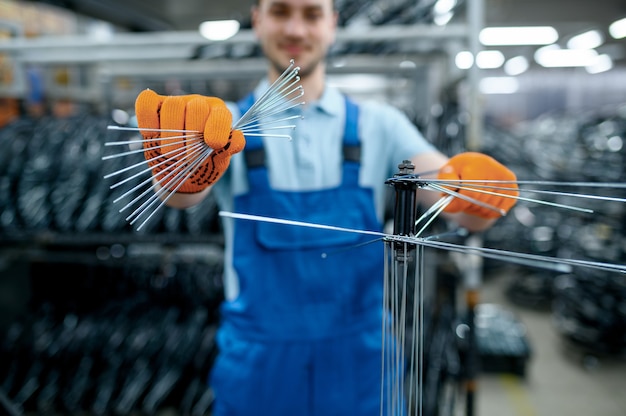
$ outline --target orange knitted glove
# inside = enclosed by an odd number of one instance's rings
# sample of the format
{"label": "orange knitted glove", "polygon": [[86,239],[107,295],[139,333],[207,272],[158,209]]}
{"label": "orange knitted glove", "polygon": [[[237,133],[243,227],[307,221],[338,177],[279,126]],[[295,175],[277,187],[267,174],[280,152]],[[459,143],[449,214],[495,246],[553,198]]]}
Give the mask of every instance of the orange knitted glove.
{"label": "orange knitted glove", "polygon": [[[453,157],[439,170],[438,179],[445,180],[467,180],[472,182],[462,183],[465,187],[477,185],[477,191],[457,188],[453,186],[446,186],[446,188],[456,191],[461,194],[507,212],[516,204],[516,198],[519,194],[517,183],[487,183],[474,182],[475,180],[500,181],[516,181],[516,175],[506,167],[491,157],[481,153],[473,152],[464,152]],[[457,197],[443,210],[450,213],[463,212],[488,219],[500,217],[500,212],[470,202]],[[511,189],[494,189],[489,187],[506,188]],[[497,194],[511,195],[512,197],[496,195]],[[482,193],[483,190],[491,193]]]}
{"label": "orange knitted glove", "polygon": [[[241,130],[232,130],[232,114],[221,99],[214,97],[207,97],[199,95],[163,96],[148,89],[141,92],[136,99],[135,108],[138,125],[144,138],[144,155],[154,175],[163,187],[185,193],[193,193],[201,191],[218,180],[228,167],[232,155],[241,151],[245,145],[245,139]],[[202,141],[214,151],[200,163],[195,163],[202,151],[207,150]],[[185,175],[169,174],[173,171],[181,172],[184,167],[191,168],[191,172]]]}

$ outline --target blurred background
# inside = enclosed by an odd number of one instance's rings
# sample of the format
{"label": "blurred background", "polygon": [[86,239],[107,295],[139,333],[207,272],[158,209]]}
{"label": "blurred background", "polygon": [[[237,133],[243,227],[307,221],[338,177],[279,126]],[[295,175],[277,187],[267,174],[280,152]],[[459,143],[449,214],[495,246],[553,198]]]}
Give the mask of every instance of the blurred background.
{"label": "blurred background", "polygon": [[[120,0],[0,1],[0,414],[210,414],[212,395],[205,382],[213,357],[217,306],[222,297],[222,240],[215,202],[210,198],[201,205],[184,211],[162,209],[139,231],[120,211],[124,192],[104,176],[144,159],[141,153],[106,160],[114,152],[104,144],[135,139],[135,132],[109,129],[130,125],[136,95],[147,87],[164,94],[196,93],[236,100],[250,90],[265,73],[264,61],[250,29],[250,0]],[[449,154],[475,149],[496,156],[525,180],[570,182],[567,192],[591,192],[583,181],[609,184],[593,192],[625,199],[624,189],[609,186],[626,180],[626,3],[621,0],[527,0],[335,0],[340,13],[340,29],[328,62],[329,80],[357,100],[384,100],[403,110],[428,139]],[[623,274],[558,267],[540,268],[487,259],[480,264],[481,307],[472,323],[479,338],[473,347],[481,357],[476,404],[434,405],[434,392],[429,414],[461,414],[502,415],[626,415],[626,400],[619,389],[626,380],[626,278]],[[480,238],[485,246],[532,254],[624,264],[626,257],[626,213],[623,201],[584,201],[594,214],[574,212],[523,201]],[[445,253],[437,253],[434,268],[438,278],[437,289],[449,305],[467,288],[463,270]],[[429,314],[433,335],[459,328],[466,316],[444,314],[439,304]],[[432,371],[459,387],[467,375],[455,370],[452,357],[435,361],[436,344],[427,350],[439,367]],[[535,198],[579,205],[566,195],[537,194]],[[454,356],[468,346],[456,336],[447,339]],[[458,393],[449,402],[465,400]]]}

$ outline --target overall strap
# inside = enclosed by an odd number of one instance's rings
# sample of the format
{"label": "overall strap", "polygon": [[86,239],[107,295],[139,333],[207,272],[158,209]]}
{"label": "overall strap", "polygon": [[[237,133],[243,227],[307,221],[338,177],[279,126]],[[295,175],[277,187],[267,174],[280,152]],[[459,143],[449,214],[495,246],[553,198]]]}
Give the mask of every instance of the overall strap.
{"label": "overall strap", "polygon": [[361,154],[361,147],[358,132],[359,106],[346,96],[345,101],[346,112],[343,145],[343,155],[344,159],[342,180],[343,184],[349,184],[354,186],[358,186],[358,182]]}
{"label": "overall strap", "polygon": [[[246,137],[246,144],[243,152],[248,169],[252,169],[265,166],[265,152],[261,138],[259,137],[249,136],[251,137]],[[255,99],[253,92],[249,94],[237,102],[241,117],[251,108],[254,103]]]}
{"label": "overall strap", "polygon": [[[251,189],[259,189],[269,190],[270,187],[268,171],[266,165],[266,153],[263,144],[262,138],[257,136],[247,136],[243,154],[246,167],[248,174],[248,181]],[[255,98],[252,92],[247,95],[237,103],[242,116],[248,111],[254,103]]]}
{"label": "overall strap", "polygon": [[360,161],[360,141],[358,135],[358,126],[359,108],[357,104],[352,101],[347,97],[345,97],[346,115],[346,120],[344,132],[344,137],[343,141],[344,145],[343,150],[344,156],[344,160],[359,163]]}

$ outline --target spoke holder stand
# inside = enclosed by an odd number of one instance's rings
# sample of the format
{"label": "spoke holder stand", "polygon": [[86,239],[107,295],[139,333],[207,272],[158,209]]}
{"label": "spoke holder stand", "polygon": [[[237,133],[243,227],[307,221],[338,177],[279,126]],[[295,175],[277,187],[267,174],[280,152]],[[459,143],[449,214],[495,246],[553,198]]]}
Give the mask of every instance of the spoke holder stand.
{"label": "spoke holder stand", "polygon": [[[405,160],[398,165],[398,172],[385,183],[393,187],[395,191],[393,237],[387,237],[385,241],[389,259],[392,264],[391,273],[395,273],[394,284],[401,286],[406,290],[411,285],[419,285],[415,298],[408,309],[417,308],[422,316],[418,318],[422,326],[428,326],[427,330],[434,330],[431,325],[427,325],[423,315],[431,314],[430,308],[425,308],[423,275],[425,271],[423,246],[394,237],[415,237],[418,212],[417,190],[425,184],[415,180],[415,167],[411,161]],[[461,364],[460,377],[455,378],[454,382],[463,381],[463,391],[465,395],[465,416],[473,416],[474,412],[475,379],[478,370],[473,321],[475,303],[468,302],[468,309],[462,319],[453,316],[454,321],[464,321],[464,340],[459,343],[454,334],[445,337],[450,345],[442,346],[446,351],[455,350],[464,357]],[[408,402],[415,401],[414,409],[418,409],[420,405],[424,411],[439,413],[435,409],[441,406],[440,398],[430,397],[433,392],[430,386],[432,380],[425,379],[418,383],[418,388],[425,390],[428,394],[421,392],[413,393]],[[417,368],[418,372],[428,371],[428,379],[434,375],[441,376],[439,370],[433,372],[431,364],[427,369],[428,359],[421,360],[413,351],[408,354],[407,361],[415,360],[421,363],[423,368]],[[475,284],[465,281],[467,296],[476,302],[477,290]],[[419,336],[421,343],[430,338],[430,334],[424,337],[425,329],[419,327],[413,336]],[[463,272],[470,274],[469,280],[476,284],[474,265],[470,265],[471,270]],[[421,345],[419,354],[439,353]],[[412,282],[399,283],[402,279],[398,276],[406,276]],[[448,403],[448,408],[456,408],[456,403]],[[447,400],[456,401],[456,394]],[[446,394],[437,390],[436,396]],[[403,295],[402,288],[395,292]],[[421,380],[423,376],[411,376]],[[414,324],[406,322],[408,328]],[[412,316],[408,310],[405,316]],[[465,275],[464,280],[469,278]],[[454,330],[451,326],[450,331]]]}

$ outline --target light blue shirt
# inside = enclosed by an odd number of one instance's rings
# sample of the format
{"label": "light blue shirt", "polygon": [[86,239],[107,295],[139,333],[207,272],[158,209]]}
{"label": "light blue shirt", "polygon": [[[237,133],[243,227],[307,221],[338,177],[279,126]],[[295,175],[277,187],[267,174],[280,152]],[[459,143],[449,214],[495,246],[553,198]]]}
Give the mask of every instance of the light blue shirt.
{"label": "light blue shirt", "polygon": [[[319,101],[291,110],[289,114],[301,114],[302,118],[288,121],[282,124],[295,124],[295,129],[284,131],[276,134],[289,134],[293,140],[280,137],[264,138],[270,183],[273,188],[280,190],[314,190],[335,187],[341,182],[342,143],[345,121],[345,110],[344,97],[338,89],[328,86]],[[436,151],[402,112],[389,104],[371,101],[359,102],[360,110],[358,132],[361,143],[361,167],[359,180],[361,185],[373,189],[378,217],[382,222],[385,206],[386,180],[397,172],[398,164],[422,152]],[[242,153],[232,156],[230,167],[223,177],[214,186],[222,210],[232,211],[234,196],[245,193],[248,187],[244,159]],[[254,91],[256,98],[270,87],[266,80],[260,83]],[[235,103],[228,103],[235,122],[241,116]]]}
{"label": "light blue shirt", "polygon": [[[345,108],[344,97],[338,89],[327,86],[320,100],[289,111],[295,114],[301,113],[302,117],[285,124],[295,124],[295,129],[279,132],[288,134],[293,138],[269,137],[263,138],[269,175],[270,185],[277,190],[315,190],[339,186],[341,180],[342,144],[345,121]],[[373,189],[377,215],[382,224],[385,211],[385,202],[389,186],[384,182],[396,173],[401,162],[423,152],[436,150],[401,111],[386,103],[370,101],[359,102],[360,111],[358,125],[358,132],[361,143],[361,165],[359,181],[361,186]],[[247,192],[248,186],[243,152],[233,156],[228,170],[214,186],[213,190],[221,210],[233,212],[234,197]],[[223,218],[225,241],[225,277],[226,299],[232,299],[238,292],[238,283],[232,263],[233,228],[231,219]],[[266,79],[258,85],[254,92],[256,98],[270,87]],[[235,103],[228,103],[235,121],[242,117]],[[320,209],[350,209],[350,207],[320,207]]]}

